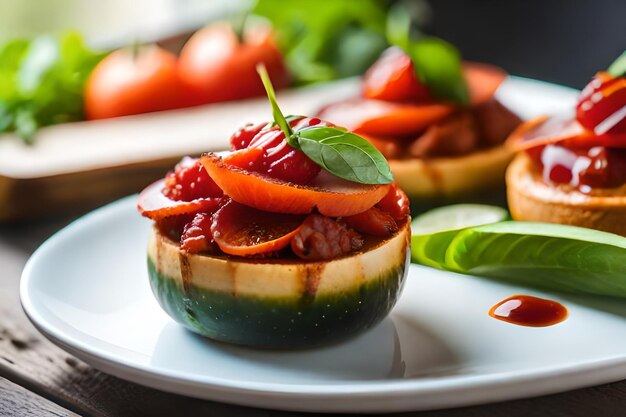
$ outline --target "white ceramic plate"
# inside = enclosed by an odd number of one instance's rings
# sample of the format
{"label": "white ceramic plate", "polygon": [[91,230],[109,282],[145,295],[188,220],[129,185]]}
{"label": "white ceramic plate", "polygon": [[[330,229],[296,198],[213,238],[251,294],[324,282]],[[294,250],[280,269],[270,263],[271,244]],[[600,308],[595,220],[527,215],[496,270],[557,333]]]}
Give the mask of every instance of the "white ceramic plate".
{"label": "white ceramic plate", "polygon": [[[623,379],[626,375],[626,307],[621,301],[550,294],[412,265],[403,295],[389,317],[375,328],[356,339],[331,347],[306,351],[286,352],[260,351],[211,342],[181,328],[163,312],[152,295],[147,277],[145,247],[150,224],[135,212],[135,197],[129,197],[89,214],[56,234],[37,250],[25,268],[21,284],[21,300],[26,313],[40,331],[58,345],[101,370],[138,383],[189,396],[260,407],[307,411],[344,412],[383,412],[451,407],[540,395]],[[544,328],[519,327],[492,319],[486,314],[492,305],[508,296],[521,293],[543,296],[562,302],[569,308],[570,317],[560,325]],[[566,109],[575,96],[572,91],[528,80],[511,79],[498,91],[501,99],[527,116]]]}

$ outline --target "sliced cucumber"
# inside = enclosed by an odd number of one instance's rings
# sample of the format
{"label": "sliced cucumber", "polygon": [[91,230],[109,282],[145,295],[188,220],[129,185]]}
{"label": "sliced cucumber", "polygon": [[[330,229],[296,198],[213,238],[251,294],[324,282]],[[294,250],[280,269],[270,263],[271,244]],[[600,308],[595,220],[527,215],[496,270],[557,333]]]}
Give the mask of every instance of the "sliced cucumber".
{"label": "sliced cucumber", "polygon": [[433,209],[415,218],[411,224],[412,234],[412,241],[411,250],[413,262],[439,268],[445,268],[445,254],[449,245],[459,232],[468,227],[477,226],[502,221],[508,219],[508,212],[500,207],[476,204],[457,204]]}
{"label": "sliced cucumber", "polygon": [[519,285],[532,286],[552,290],[626,297],[626,238],[621,236],[589,229],[555,224],[507,221],[483,226],[469,228],[458,233],[449,244],[445,252],[444,268],[459,272],[494,278]]}

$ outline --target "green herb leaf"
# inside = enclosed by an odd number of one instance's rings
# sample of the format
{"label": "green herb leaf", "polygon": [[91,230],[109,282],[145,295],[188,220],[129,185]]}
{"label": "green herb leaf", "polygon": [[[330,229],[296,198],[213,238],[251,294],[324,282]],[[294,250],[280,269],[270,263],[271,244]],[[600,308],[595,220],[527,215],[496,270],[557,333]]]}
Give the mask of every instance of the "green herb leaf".
{"label": "green herb leaf", "polygon": [[270,20],[276,33],[279,45],[297,85],[330,80],[342,77],[362,74],[376,59],[387,45],[384,37],[387,3],[379,0],[330,0],[326,1],[312,0],[300,0],[292,2],[281,0],[257,0],[251,12]]}
{"label": "green herb leaf", "polygon": [[406,51],[410,45],[411,19],[405,8],[406,7],[396,6],[390,9],[387,19],[386,34],[388,42],[392,45],[396,45]]}
{"label": "green herb leaf", "polygon": [[32,142],[39,127],[54,124],[84,119],[83,103],[84,105],[83,91],[87,78],[97,63],[103,58],[104,54],[94,52],[86,47],[81,36],[75,33],[68,33],[59,37],[43,37],[30,41],[13,39],[0,47],[0,132],[14,132],[28,143]]}
{"label": "green herb leaf", "polygon": [[427,87],[435,99],[454,102],[463,105],[469,105],[470,101],[468,88],[462,73],[461,58],[460,54],[455,47],[442,39],[432,37],[410,42],[405,51],[412,60],[416,74]]}
{"label": "green herb leaf", "polygon": [[626,76],[626,51],[624,51],[610,66],[607,71],[610,74],[615,77],[622,77]]}
{"label": "green herb leaf", "polygon": [[272,108],[272,110],[274,121],[282,130],[288,141],[293,135],[293,131],[289,123],[283,114],[278,105],[274,89],[264,64],[259,64],[257,67],[257,71],[260,76]]}
{"label": "green herb leaf", "polygon": [[297,140],[300,148],[307,156],[327,171],[339,177],[350,181],[367,184],[387,184],[393,182],[393,177],[386,159],[377,149],[366,140],[356,134],[334,127],[309,127],[296,132],[294,136]]}

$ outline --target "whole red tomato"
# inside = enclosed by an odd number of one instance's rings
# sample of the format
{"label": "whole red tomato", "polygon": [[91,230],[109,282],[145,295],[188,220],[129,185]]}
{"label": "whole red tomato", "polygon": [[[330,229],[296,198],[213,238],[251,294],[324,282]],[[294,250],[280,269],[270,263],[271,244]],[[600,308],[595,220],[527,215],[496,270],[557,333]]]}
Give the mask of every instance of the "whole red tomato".
{"label": "whole red tomato", "polygon": [[126,48],[112,52],[97,65],[87,81],[85,92],[85,110],[88,119],[99,119],[157,111],[183,107],[190,104],[186,92],[186,88],[179,78],[177,70],[177,57],[157,46],[147,46],[134,49]]}
{"label": "whole red tomato", "polygon": [[219,23],[207,27],[195,33],[184,46],[179,57],[179,71],[181,79],[196,92],[197,104],[217,102],[264,95],[265,91],[256,69],[258,63],[264,63],[274,86],[278,88],[289,86],[290,77],[280,52],[271,39],[271,31],[259,27],[246,31],[241,41],[229,24]]}

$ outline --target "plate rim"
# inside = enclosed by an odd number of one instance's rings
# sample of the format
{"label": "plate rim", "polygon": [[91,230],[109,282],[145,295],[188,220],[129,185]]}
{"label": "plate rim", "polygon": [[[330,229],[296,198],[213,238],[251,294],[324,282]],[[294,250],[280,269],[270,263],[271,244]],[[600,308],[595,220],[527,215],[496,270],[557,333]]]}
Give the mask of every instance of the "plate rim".
{"label": "plate rim", "polygon": [[[340,412],[365,413],[436,409],[480,404],[555,393],[620,380],[626,378],[626,353],[607,358],[524,370],[486,374],[453,376],[435,379],[377,380],[362,383],[312,384],[293,384],[252,381],[239,381],[211,376],[196,375],[155,367],[149,364],[141,364],[94,346],[65,334],[46,319],[31,298],[32,270],[39,260],[57,241],[74,234],[76,230],[126,209],[137,196],[132,195],[110,203],[83,215],[53,234],[28,259],[20,279],[20,302],[27,317],[40,332],[53,343],[96,368],[126,380],[161,390],[188,396],[234,404],[295,411]],[[548,86],[570,93],[577,90],[544,81],[512,76],[511,79]],[[320,403],[321,398],[329,401]],[[412,265],[412,269],[421,267]]]}

